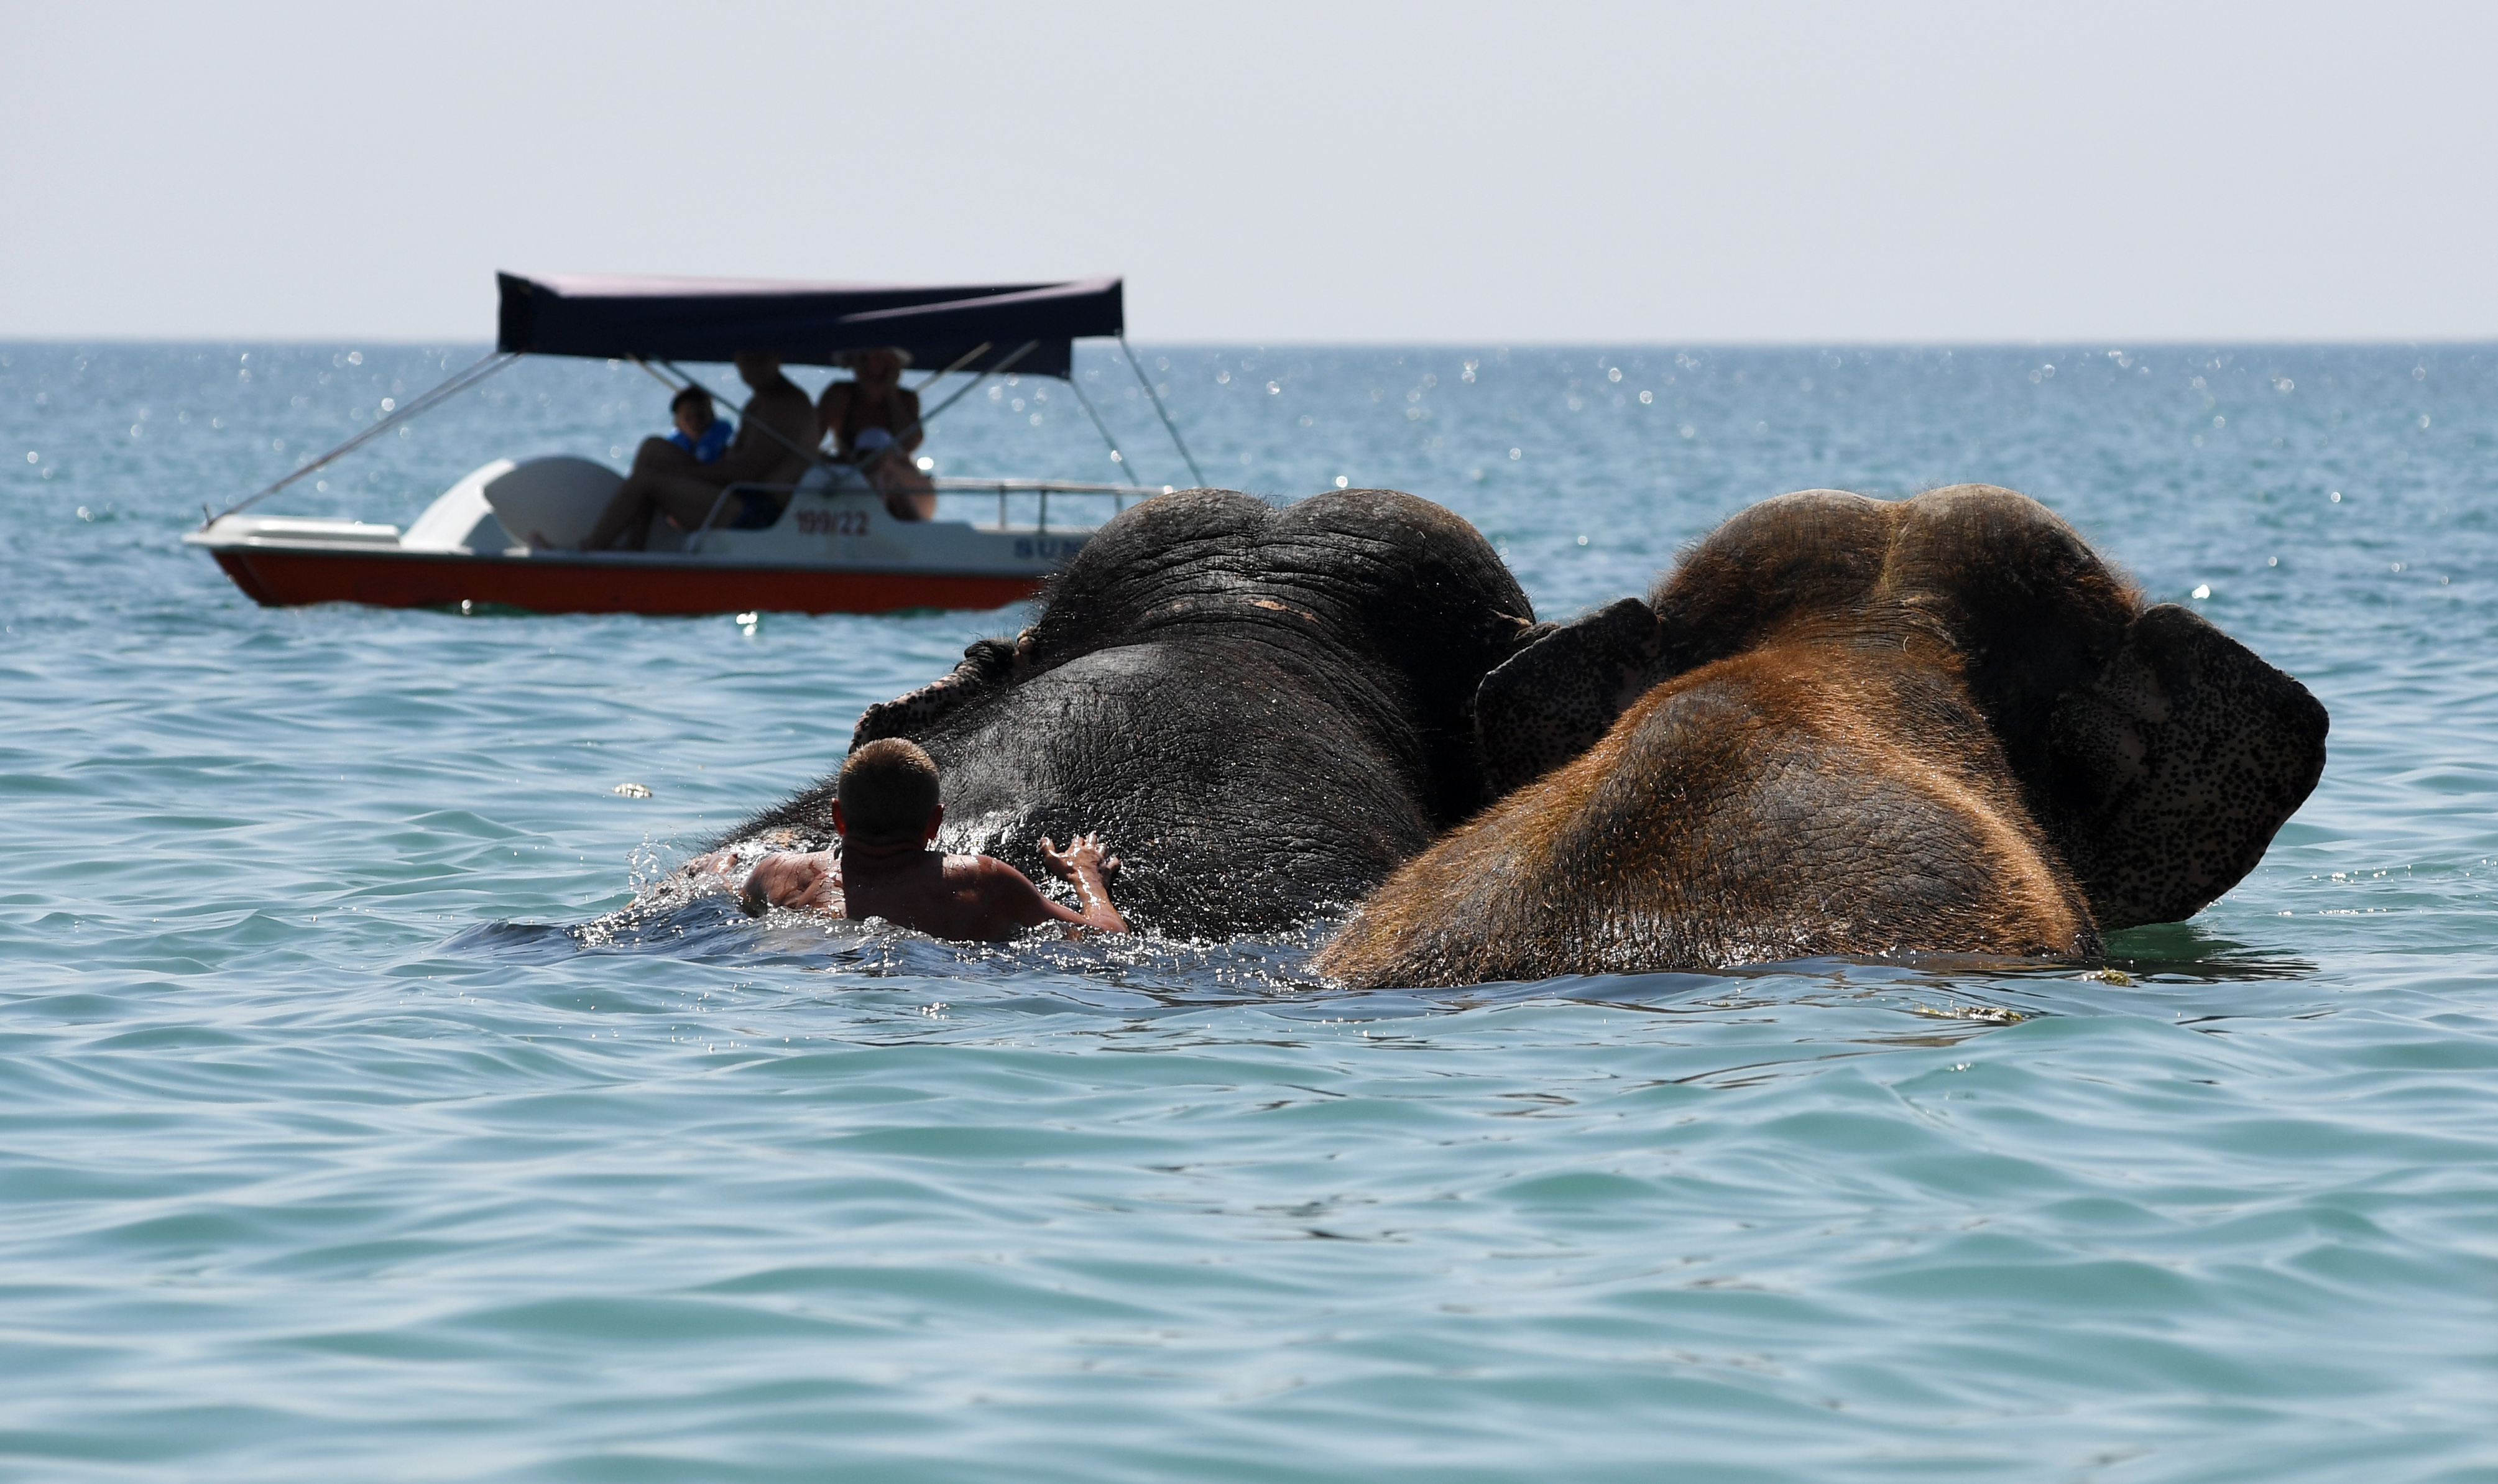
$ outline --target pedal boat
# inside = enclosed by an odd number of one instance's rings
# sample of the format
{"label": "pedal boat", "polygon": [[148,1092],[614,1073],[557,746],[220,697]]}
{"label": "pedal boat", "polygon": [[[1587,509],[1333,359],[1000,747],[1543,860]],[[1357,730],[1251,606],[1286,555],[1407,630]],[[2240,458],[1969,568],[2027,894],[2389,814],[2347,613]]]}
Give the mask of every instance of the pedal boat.
{"label": "pedal boat", "polygon": [[[879,613],[912,609],[989,609],[1027,598],[1087,541],[1099,517],[1171,487],[1038,479],[935,478],[943,514],[974,501],[996,519],[897,520],[861,471],[811,451],[815,464],[795,485],[731,485],[692,532],[655,520],[649,550],[582,552],[577,549],[624,477],[608,464],[565,455],[490,462],[451,485],[408,528],[337,517],[246,514],[243,508],[328,465],[392,426],[459,393],[528,352],[637,360],[668,385],[693,384],[674,362],[726,360],[739,349],[776,350],[788,364],[833,364],[848,350],[897,345],[919,362],[970,377],[936,412],[1006,371],[1071,378],[1073,338],[1121,335],[1120,280],[970,288],[885,288],[683,279],[526,278],[504,274],[497,352],[182,538],[208,552],[242,592],[269,607],[338,601],[396,607],[684,615],[753,611]],[[758,525],[729,518],[756,508],[768,512]],[[1078,523],[1064,517],[1080,499]]]}
{"label": "pedal boat", "polygon": [[[406,529],[351,519],[230,513],[183,538],[208,551],[243,593],[267,607],[343,601],[380,606],[684,615],[743,611],[880,613],[910,609],[990,609],[1027,598],[1083,545],[1093,527],[1050,524],[1050,498],[1105,497],[1119,509],[1163,488],[1038,480],[936,479],[941,497],[996,497],[996,521],[896,520],[861,476],[842,467],[813,469],[795,486],[730,486],[788,495],[780,516],[761,530],[706,526],[688,534],[657,522],[649,551],[585,553],[569,549],[590,531],[623,475],[595,460],[556,456],[487,464],[457,482]],[[1009,524],[1009,505],[1035,505],[1032,524]]]}

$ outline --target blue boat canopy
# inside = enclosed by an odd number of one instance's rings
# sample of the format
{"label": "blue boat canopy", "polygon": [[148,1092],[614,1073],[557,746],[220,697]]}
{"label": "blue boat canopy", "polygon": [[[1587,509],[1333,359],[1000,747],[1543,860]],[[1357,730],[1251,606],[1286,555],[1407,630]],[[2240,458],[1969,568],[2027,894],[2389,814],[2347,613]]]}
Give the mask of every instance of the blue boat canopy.
{"label": "blue boat canopy", "polygon": [[892,286],[721,279],[500,274],[499,351],[657,361],[723,362],[742,349],[771,352],[793,364],[833,365],[847,352],[883,346],[899,347],[924,369],[988,370],[1012,357],[1014,372],[1066,377],[1072,369],[1072,339],[1123,334],[1122,279],[1114,276],[1051,283],[953,286]]}

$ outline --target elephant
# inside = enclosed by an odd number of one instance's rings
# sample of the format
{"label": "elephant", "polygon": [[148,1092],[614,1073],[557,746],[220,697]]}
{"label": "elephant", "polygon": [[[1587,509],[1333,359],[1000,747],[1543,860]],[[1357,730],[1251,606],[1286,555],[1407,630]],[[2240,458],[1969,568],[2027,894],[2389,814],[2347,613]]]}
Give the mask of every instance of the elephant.
{"label": "elephant", "polygon": [[1543,625],[1479,687],[1475,723],[1497,803],[1398,868],[1312,960],[1319,972],[1352,985],[1441,986],[1572,974],[1700,971],[1796,957],[1933,952],[2091,960],[2102,954],[2102,932],[2189,917],[2245,877],[2322,776],[2328,716],[2307,690],[2186,607],[2144,600],[2071,527],[2034,500],[1998,486],[1958,485],[1893,501],[1827,489],[1781,495],[1738,513],[1684,555],[1644,601],[1628,598],[1567,625]]}
{"label": "elephant", "polygon": [[[1097,830],[1125,862],[1115,884],[1119,908],[1135,926],[1180,938],[1286,930],[1351,906],[1400,861],[1489,801],[1470,711],[1477,687],[1534,626],[1531,604],[1490,545],[1459,516],[1418,497],[1387,490],[1333,491],[1280,508],[1245,494],[1207,489],[1158,496],[1112,518],[1041,593],[1039,616],[1015,640],[975,641],[950,675],[862,714],[850,745],[898,736],[922,745],[942,771],[943,849],[992,854],[1040,879],[1039,839]],[[723,836],[812,849],[830,843],[832,786],[825,781]]]}

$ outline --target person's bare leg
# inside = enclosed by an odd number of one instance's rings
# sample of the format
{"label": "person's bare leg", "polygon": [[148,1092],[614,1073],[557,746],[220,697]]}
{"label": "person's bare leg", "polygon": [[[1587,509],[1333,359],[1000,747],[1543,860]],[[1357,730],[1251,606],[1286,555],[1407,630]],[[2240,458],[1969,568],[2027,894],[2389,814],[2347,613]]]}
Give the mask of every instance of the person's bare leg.
{"label": "person's bare leg", "polygon": [[638,446],[629,472],[634,474],[651,473],[691,474],[700,471],[704,467],[690,452],[662,436],[646,437]]}
{"label": "person's bare leg", "polygon": [[871,477],[881,495],[888,512],[898,521],[922,521],[933,519],[937,509],[937,496],[933,482],[926,474],[897,455],[877,466]]}
{"label": "person's bare leg", "polygon": [[720,500],[722,486],[693,476],[639,471],[624,480],[582,549],[592,551],[608,549],[623,538],[626,550],[642,550],[648,543],[649,522],[655,513],[665,515],[681,529],[690,531],[699,526]]}
{"label": "person's bare leg", "polygon": [[580,549],[587,551],[606,550],[616,545],[620,537],[631,536],[627,549],[640,550],[646,543],[652,502],[647,484],[649,475],[628,476],[618,488]]}
{"label": "person's bare leg", "polygon": [[630,536],[625,549],[640,550],[646,545],[653,503],[651,482],[653,475],[688,475],[703,468],[690,453],[661,436],[646,437],[638,447],[626,478],[620,484],[581,549],[587,551],[606,550],[616,545],[621,537]]}
{"label": "person's bare leg", "polygon": [[628,477],[616,491],[581,547],[583,551],[605,551],[629,530],[639,532],[646,529],[648,516],[647,500],[636,479]]}
{"label": "person's bare leg", "polygon": [[721,503],[723,484],[696,477],[665,474],[646,475],[644,485],[652,504],[682,531],[695,531]]}

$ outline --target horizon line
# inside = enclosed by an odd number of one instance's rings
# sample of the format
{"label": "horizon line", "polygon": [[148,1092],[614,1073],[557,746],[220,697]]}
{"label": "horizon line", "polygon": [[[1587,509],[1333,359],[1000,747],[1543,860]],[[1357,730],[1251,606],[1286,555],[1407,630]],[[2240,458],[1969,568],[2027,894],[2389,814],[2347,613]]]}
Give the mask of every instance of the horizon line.
{"label": "horizon line", "polygon": [[[1614,348],[2002,350],[2095,345],[2151,349],[2231,347],[2498,347],[2498,331],[2483,336],[2441,337],[2203,338],[2044,337],[1998,339],[1511,339],[1507,341],[1344,339],[1135,339],[1132,344],[1172,349],[1237,349],[1483,350],[1494,351]],[[494,339],[422,337],[179,336],[156,338],[120,334],[85,336],[0,337],[0,345],[68,347],[89,344],[150,345],[391,346],[416,348],[492,346]],[[522,352],[536,359],[598,361],[616,358]],[[1103,338],[1079,338],[1078,346]]]}

